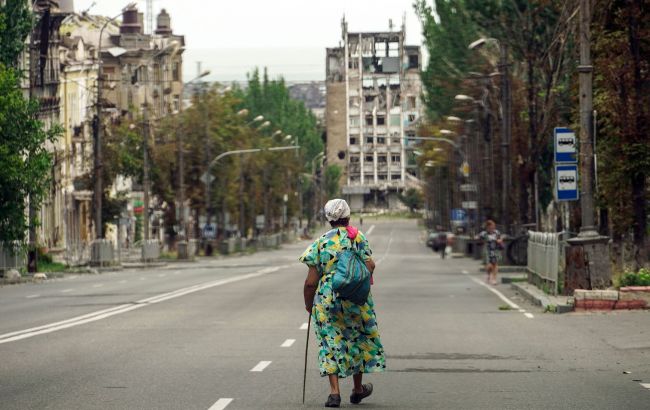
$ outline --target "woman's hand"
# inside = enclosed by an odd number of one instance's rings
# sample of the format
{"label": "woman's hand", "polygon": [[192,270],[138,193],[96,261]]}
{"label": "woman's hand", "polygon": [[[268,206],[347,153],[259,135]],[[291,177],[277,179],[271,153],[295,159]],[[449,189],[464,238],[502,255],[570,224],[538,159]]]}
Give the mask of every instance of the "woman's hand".
{"label": "woman's hand", "polygon": [[315,266],[310,266],[307,277],[304,284],[304,297],[305,307],[308,312],[311,313],[314,297],[318,286],[318,282],[320,278],[317,270]]}

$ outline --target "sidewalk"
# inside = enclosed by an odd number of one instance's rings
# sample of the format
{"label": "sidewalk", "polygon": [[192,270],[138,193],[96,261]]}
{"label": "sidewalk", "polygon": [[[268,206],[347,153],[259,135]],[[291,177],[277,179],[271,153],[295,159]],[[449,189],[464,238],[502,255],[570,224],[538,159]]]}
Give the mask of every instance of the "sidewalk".
{"label": "sidewalk", "polygon": [[574,311],[574,302],[573,297],[567,296],[555,296],[546,294],[541,290],[532,284],[525,282],[514,282],[510,285],[516,292],[527,299],[534,304],[542,307],[549,312],[558,313],[566,313]]}

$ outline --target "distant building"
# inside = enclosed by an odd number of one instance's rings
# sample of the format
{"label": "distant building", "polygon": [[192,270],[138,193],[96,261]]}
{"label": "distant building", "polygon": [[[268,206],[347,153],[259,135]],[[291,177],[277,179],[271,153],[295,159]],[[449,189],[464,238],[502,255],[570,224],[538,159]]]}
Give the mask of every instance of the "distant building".
{"label": "distant building", "polygon": [[313,81],[306,83],[296,83],[288,85],[289,96],[293,99],[302,101],[308,109],[310,109],[319,121],[323,122],[324,118],[326,102],[326,89],[325,82],[321,81]]}
{"label": "distant building", "polygon": [[416,184],[416,166],[412,157],[413,143],[406,138],[415,135],[417,122],[423,112],[420,97],[422,90],[420,78],[421,54],[419,46],[405,46],[405,27],[398,31],[349,33],[346,20],[342,21],[342,46],[326,49],[326,123],[327,133],[326,156],[328,165],[337,164],[344,170],[341,183],[343,195],[348,198],[352,210],[375,209],[393,209],[402,207],[397,195],[407,187]]}
{"label": "distant building", "polygon": [[[60,27],[65,17],[73,11],[73,0],[27,0],[33,11],[35,23],[32,31],[26,40],[25,48],[19,65],[21,70],[26,74],[21,84],[25,97],[37,100],[39,104],[39,118],[48,130],[60,122],[61,108],[61,100],[59,92],[61,68],[60,70],[59,49],[61,44]],[[48,194],[38,213],[40,224],[36,232],[36,242],[51,249],[63,249],[65,240],[64,223],[65,191],[63,180],[66,172],[65,164],[67,152],[63,140],[58,140],[46,147],[52,154],[54,162],[51,172],[51,183]]]}

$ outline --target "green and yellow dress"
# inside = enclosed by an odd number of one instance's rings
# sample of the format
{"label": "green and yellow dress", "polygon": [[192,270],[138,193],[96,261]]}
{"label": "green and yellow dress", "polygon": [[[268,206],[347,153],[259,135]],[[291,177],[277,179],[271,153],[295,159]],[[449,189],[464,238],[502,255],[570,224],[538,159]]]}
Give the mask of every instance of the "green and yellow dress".
{"label": "green and yellow dress", "polygon": [[371,294],[367,301],[364,305],[358,305],[350,301],[342,299],[332,290],[332,279],[337,261],[337,253],[345,249],[351,249],[353,240],[366,261],[373,254],[364,235],[359,231],[353,239],[348,238],[348,231],[344,226],[331,230],[311,244],[299,259],[304,264],[317,267],[321,276],[315,297],[312,312],[312,321],[319,346],[319,366],[321,376],[336,375],[342,378],[359,373],[383,372],[386,368],[384,350],[381,343]]}

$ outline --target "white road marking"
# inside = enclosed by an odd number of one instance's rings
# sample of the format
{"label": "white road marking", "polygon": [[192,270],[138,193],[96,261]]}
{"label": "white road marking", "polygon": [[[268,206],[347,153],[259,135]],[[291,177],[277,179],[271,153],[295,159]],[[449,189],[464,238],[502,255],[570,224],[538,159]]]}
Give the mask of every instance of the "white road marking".
{"label": "white road marking", "polygon": [[260,361],[255,367],[250,370],[252,372],[261,372],[273,362],[270,361]]}
{"label": "white road marking", "polygon": [[519,309],[520,314],[521,313],[525,313],[527,311],[524,309]]}
{"label": "white road marking", "polygon": [[211,406],[208,410],[222,410],[226,408],[233,400],[232,398],[221,398]]}
{"label": "white road marking", "polygon": [[174,275],[178,275],[181,274],[181,271],[177,271],[173,272]]}
{"label": "white road marking", "polygon": [[280,266],[267,268],[251,273],[220,280],[205,283],[183,288],[137,301],[98,311],[65,320],[36,327],[13,332],[0,335],[0,344],[3,344],[57,331],[104,319],[144,307],[153,304],[172,299],[203,290],[224,285],[254,278],[283,269],[291,265]]}
{"label": "white road marking", "polygon": [[140,277],[139,279],[143,281],[143,280],[147,279],[144,277]]}
{"label": "white road marking", "polygon": [[642,387],[647,388],[645,389],[650,389],[650,383],[640,383]]}
{"label": "white road marking", "polygon": [[375,225],[371,225],[371,226],[365,234],[366,235],[370,235],[374,229],[375,227]]}
{"label": "white road marking", "polygon": [[160,278],[166,277],[166,274],[159,274],[158,277],[162,277]]}
{"label": "white road marking", "polygon": [[296,340],[294,339],[288,339],[280,346],[283,347],[290,347],[294,344]]}
{"label": "white road marking", "polygon": [[467,275],[468,274],[470,273],[466,270],[463,270],[462,273]]}
{"label": "white road marking", "polygon": [[60,291],[62,292],[60,293],[67,293],[72,291],[75,289],[65,289]]}
{"label": "white road marking", "polygon": [[122,280],[118,282],[121,284],[127,283],[127,280]]}
{"label": "white road marking", "polygon": [[29,295],[25,297],[29,299],[36,298],[40,297],[40,295],[39,294],[35,294],[33,295]]}
{"label": "white road marking", "polygon": [[528,318],[533,319],[534,317],[534,315],[530,313],[524,313],[524,315]]}
{"label": "white road marking", "polygon": [[308,323],[304,323],[300,326],[300,330],[307,330],[308,328]]}
{"label": "white road marking", "polygon": [[[495,294],[502,300],[512,308],[515,309],[520,309],[520,307],[516,304],[510,300],[504,295],[501,292],[486,284],[482,281],[478,279],[473,277],[469,277],[471,280],[486,288]],[[462,272],[465,274],[465,271]]]}
{"label": "white road marking", "polygon": [[105,286],[102,284],[96,284],[92,286],[94,287],[92,288],[97,288]]}

